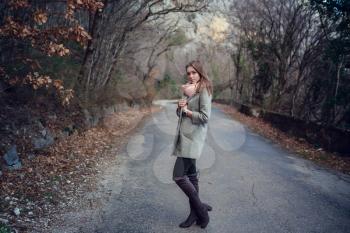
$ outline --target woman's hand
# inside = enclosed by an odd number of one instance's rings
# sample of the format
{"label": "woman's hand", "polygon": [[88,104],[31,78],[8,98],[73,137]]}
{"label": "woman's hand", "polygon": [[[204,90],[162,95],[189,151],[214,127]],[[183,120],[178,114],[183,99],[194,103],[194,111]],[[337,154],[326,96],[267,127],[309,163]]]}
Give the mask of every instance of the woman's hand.
{"label": "woman's hand", "polygon": [[187,101],[185,99],[181,99],[180,101],[179,99],[178,106],[179,107],[183,107],[187,105]]}

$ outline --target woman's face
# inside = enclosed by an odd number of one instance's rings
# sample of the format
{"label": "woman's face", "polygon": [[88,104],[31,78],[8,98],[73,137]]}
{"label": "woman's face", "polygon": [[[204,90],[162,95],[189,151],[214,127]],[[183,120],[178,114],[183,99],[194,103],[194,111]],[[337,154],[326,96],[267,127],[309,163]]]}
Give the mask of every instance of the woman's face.
{"label": "woman's face", "polygon": [[191,83],[196,83],[200,80],[200,76],[198,72],[191,66],[187,67],[187,73],[188,81]]}

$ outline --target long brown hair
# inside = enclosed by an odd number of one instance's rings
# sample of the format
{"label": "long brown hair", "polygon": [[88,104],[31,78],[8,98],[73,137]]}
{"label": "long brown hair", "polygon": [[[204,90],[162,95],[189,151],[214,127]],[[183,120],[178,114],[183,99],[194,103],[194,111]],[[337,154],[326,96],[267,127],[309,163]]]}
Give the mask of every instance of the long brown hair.
{"label": "long brown hair", "polygon": [[214,94],[213,93],[213,87],[212,83],[209,79],[203,68],[202,64],[197,60],[193,60],[186,65],[186,71],[187,73],[187,68],[191,66],[199,75],[200,77],[199,84],[196,89],[196,93],[198,93],[204,89],[206,87],[209,94],[210,95]]}

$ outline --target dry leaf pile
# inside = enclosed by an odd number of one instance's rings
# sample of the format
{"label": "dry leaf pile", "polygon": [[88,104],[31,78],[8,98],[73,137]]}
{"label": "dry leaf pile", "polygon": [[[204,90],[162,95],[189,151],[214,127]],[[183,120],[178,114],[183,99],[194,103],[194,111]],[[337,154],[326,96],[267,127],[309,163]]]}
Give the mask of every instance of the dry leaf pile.
{"label": "dry leaf pile", "polygon": [[[95,189],[97,175],[101,170],[101,166],[107,165],[111,160],[116,159],[117,152],[135,127],[147,116],[152,112],[160,110],[156,107],[148,108],[142,109],[130,109],[124,112],[112,114],[105,118],[100,125],[83,132],[74,134],[64,139],[57,142],[47,150],[31,159],[22,158],[23,169],[13,171],[5,171],[0,178],[1,187],[0,198],[0,220],[8,221],[7,225],[24,232],[30,229],[30,225],[41,224],[47,224],[49,216],[63,210],[55,209],[59,205],[68,208],[74,208],[80,204],[75,202],[88,191]],[[37,223],[39,219],[46,222]]]}
{"label": "dry leaf pile", "polygon": [[277,143],[288,150],[301,156],[304,158],[314,161],[319,164],[342,172],[346,174],[350,174],[350,158],[337,156],[336,154],[325,151],[321,148],[316,148],[311,144],[305,141],[305,139],[293,137],[275,128],[268,123],[259,118],[253,117],[248,116],[239,112],[234,108],[230,106],[222,104],[216,103],[214,104],[221,109],[226,113],[230,115],[237,120],[246,125],[255,132],[268,138]]}

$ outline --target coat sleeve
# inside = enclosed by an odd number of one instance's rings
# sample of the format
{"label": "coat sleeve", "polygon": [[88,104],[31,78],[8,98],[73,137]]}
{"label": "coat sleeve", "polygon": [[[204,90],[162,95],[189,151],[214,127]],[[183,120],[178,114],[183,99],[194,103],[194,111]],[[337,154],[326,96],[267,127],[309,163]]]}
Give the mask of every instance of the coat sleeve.
{"label": "coat sleeve", "polygon": [[206,88],[205,88],[201,91],[199,99],[199,111],[192,111],[192,123],[195,124],[203,124],[207,123],[210,117],[211,111],[211,102],[212,98],[211,94],[209,97],[209,94]]}

